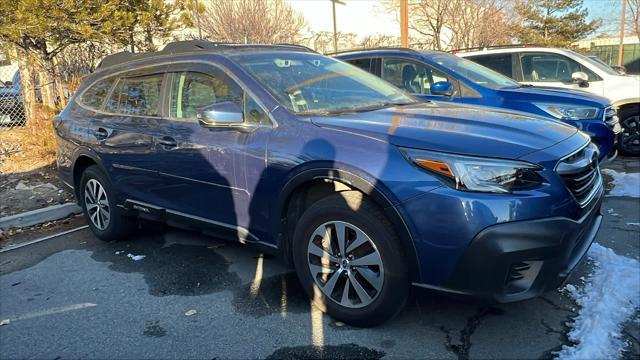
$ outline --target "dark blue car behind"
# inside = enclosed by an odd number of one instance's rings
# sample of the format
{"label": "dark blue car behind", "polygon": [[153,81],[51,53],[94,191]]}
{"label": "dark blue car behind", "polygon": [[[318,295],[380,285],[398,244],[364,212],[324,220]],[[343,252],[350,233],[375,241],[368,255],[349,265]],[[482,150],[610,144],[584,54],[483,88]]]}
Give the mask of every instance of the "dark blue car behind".
{"label": "dark blue car behind", "polygon": [[123,240],[135,227],[137,218],[153,219],[255,245],[293,264],[305,291],[319,307],[341,321],[363,326],[381,323],[398,313],[407,301],[410,285],[506,302],[530,298],[557,287],[584,256],[600,227],[603,190],[596,148],[585,134],[560,122],[442,102],[421,102],[373,75],[345,63],[296,46],[225,45],[196,41],[171,43],[161,52],[135,55],[123,53],[107,57],[95,73],[87,77],[76,94],[55,121],[59,147],[58,160],[61,178],[74,189],[94,234],[102,240]]}
{"label": "dark blue car behind", "polygon": [[522,85],[505,76],[471,61],[447,53],[436,51],[418,51],[401,48],[383,48],[370,50],[351,51],[337,54],[336,57],[366,70],[419,97],[430,100],[455,102],[467,104],[487,106],[524,112],[552,119],[564,121],[587,133],[599,148],[601,161],[614,158],[617,153],[615,144],[617,134],[622,130],[615,110],[608,99],[582,91],[556,88],[543,88]]}

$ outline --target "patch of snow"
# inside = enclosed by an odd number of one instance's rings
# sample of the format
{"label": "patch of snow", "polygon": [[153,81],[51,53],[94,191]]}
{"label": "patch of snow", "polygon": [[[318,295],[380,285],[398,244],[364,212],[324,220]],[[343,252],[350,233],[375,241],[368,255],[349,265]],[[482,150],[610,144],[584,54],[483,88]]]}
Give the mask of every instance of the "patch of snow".
{"label": "patch of snow", "polygon": [[619,214],[615,212],[615,210],[611,208],[610,207],[607,211],[607,213],[613,216],[619,216]]}
{"label": "patch of snow", "polygon": [[640,223],[634,222],[628,222],[625,224],[632,226],[640,226]]}
{"label": "patch of snow", "polygon": [[183,315],[187,316],[191,316],[196,314],[198,312],[194,309],[190,309],[192,310],[189,310]]}
{"label": "patch of snow", "polygon": [[567,285],[564,290],[574,299],[581,308],[577,316],[570,325],[572,329],[568,334],[569,339],[576,344],[571,346],[565,346],[556,354],[559,359],[612,359],[620,356],[625,346],[621,338],[621,329],[624,322],[633,315],[640,305],[640,264],[637,260],[618,255],[610,249],[594,243],[587,254],[595,261],[596,267],[589,282],[583,290],[578,290],[572,285]]}
{"label": "patch of snow", "polygon": [[57,191],[59,190],[56,186],[50,183],[31,185],[27,185],[22,181],[21,181],[16,185],[15,190],[22,190],[29,191],[33,190],[37,188],[45,188]]}
{"label": "patch of snow", "polygon": [[147,256],[145,255],[134,255],[128,252],[127,257],[133,260],[134,261],[138,261],[143,259]]}
{"label": "patch of snow", "polygon": [[0,321],[0,326],[9,325],[10,323],[10,319],[4,319]]}
{"label": "patch of snow", "polygon": [[614,188],[609,192],[608,196],[619,196],[640,197],[640,173],[632,173],[618,172],[614,170],[610,169],[604,169],[600,171],[613,177]]}

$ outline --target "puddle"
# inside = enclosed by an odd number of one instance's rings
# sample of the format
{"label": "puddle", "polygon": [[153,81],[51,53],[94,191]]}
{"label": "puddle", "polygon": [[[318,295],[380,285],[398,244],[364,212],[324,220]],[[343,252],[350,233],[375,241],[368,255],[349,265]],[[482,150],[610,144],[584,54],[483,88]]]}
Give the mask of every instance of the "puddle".
{"label": "puddle", "polygon": [[[149,293],[154,296],[168,296],[172,295],[189,296],[196,296],[221,291],[240,284],[240,279],[237,274],[228,271],[230,263],[221,255],[212,249],[202,246],[174,244],[166,247],[163,238],[157,237],[145,238],[129,243],[112,243],[95,249],[91,257],[100,262],[111,262],[110,269],[115,271],[127,273],[142,273],[149,288]],[[127,255],[128,253],[146,255],[142,260],[132,261]]]}
{"label": "puddle", "polygon": [[289,313],[304,313],[308,312],[310,307],[308,298],[299,283],[295,273],[288,273],[282,275],[266,278],[261,281],[259,288],[257,288],[251,283],[234,289],[234,294],[233,305],[237,313],[257,317],[262,317],[278,313],[285,317]]}
{"label": "puddle", "polygon": [[383,352],[352,344],[344,344],[342,345],[330,345],[319,347],[310,345],[306,346],[286,347],[280,348],[266,358],[268,359],[327,359],[380,359],[387,354]]}

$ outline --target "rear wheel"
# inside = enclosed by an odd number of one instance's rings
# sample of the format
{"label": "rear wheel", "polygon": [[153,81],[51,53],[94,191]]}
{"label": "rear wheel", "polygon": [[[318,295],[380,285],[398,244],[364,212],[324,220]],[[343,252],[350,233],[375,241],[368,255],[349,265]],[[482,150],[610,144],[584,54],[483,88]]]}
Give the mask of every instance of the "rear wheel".
{"label": "rear wheel", "polygon": [[93,233],[100,239],[106,241],[118,240],[127,236],[135,228],[135,220],[131,218],[124,216],[121,209],[115,206],[115,194],[108,179],[98,166],[92,165],[87,168],[83,173],[81,178],[79,195],[84,214]]}
{"label": "rear wheel", "polygon": [[619,114],[621,126],[623,127],[623,131],[619,136],[619,150],[626,155],[632,155],[636,156],[640,155],[640,105],[633,105],[622,110]]}
{"label": "rear wheel", "polygon": [[294,262],[298,276],[305,290],[316,306],[338,320],[357,326],[369,326],[381,323],[393,317],[402,310],[409,294],[409,283],[405,259],[399,248],[399,242],[390,224],[378,207],[361,193],[354,191],[346,191],[329,196],[314,203],[303,215],[296,226],[293,248]]}

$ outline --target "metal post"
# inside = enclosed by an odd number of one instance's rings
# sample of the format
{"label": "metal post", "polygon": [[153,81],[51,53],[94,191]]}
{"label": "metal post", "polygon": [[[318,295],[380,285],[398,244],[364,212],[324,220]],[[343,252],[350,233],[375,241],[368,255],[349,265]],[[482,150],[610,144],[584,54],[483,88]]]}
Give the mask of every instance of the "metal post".
{"label": "metal post", "polygon": [[622,0],[621,20],[620,23],[620,39],[618,53],[618,66],[622,66],[623,58],[624,41],[625,29],[626,22],[625,20],[626,0]]}
{"label": "metal post", "polygon": [[409,47],[408,36],[408,0],[400,0],[400,19],[401,47]]}
{"label": "metal post", "polygon": [[333,42],[334,52],[338,52],[337,41],[337,31],[336,12],[336,3],[337,3],[341,5],[345,5],[344,1],[338,0],[329,0],[332,2],[333,22]]}

